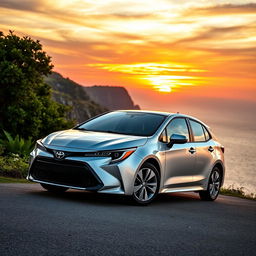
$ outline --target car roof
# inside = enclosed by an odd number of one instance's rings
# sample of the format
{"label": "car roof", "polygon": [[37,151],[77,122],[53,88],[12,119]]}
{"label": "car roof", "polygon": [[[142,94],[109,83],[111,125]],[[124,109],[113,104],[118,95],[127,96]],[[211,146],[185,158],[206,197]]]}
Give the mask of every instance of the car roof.
{"label": "car roof", "polygon": [[209,126],[200,120],[192,116],[191,116],[184,114],[179,113],[175,113],[160,111],[144,110],[117,110],[117,112],[129,112],[146,113],[157,114],[167,116],[180,117],[184,117],[192,119],[199,122],[200,123],[209,128]]}
{"label": "car roof", "polygon": [[143,110],[117,110],[117,112],[130,112],[145,113],[156,114],[168,116],[175,114],[173,113],[159,111]]}

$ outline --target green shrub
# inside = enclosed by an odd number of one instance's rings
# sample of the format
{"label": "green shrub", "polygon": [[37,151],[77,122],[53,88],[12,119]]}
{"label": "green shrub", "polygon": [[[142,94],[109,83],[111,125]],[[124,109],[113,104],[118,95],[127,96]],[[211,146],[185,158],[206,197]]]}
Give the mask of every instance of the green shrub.
{"label": "green shrub", "polygon": [[27,174],[28,170],[29,162],[28,164],[28,159],[20,157],[18,154],[10,154],[12,155],[4,156],[0,156],[0,176],[3,176],[17,178],[25,178]]}
{"label": "green shrub", "polygon": [[5,150],[5,148],[3,144],[0,144],[0,156],[3,155],[3,154]]}
{"label": "green shrub", "polygon": [[4,136],[5,134],[6,139],[1,140],[0,142],[5,148],[5,149],[8,153],[12,153],[17,154],[21,156],[28,156],[31,151],[32,151],[34,144],[31,139],[32,138],[27,138],[29,139],[25,140],[18,135],[14,138],[8,132],[4,131]]}
{"label": "green shrub", "polygon": [[16,35],[11,31],[5,35],[0,30],[0,130],[7,130],[13,137],[17,134],[26,139],[30,136],[34,139],[42,137],[54,131],[72,127],[73,123],[65,118],[70,109],[67,107],[52,100],[51,91],[51,87],[44,82],[44,77],[50,74],[53,67],[51,61],[51,57],[47,55],[39,41],[26,36],[22,37]]}

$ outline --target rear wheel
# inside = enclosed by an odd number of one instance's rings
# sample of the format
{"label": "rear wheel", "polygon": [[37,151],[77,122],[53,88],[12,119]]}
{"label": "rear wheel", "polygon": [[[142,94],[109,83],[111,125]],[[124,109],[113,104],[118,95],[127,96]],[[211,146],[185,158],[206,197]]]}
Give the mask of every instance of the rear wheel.
{"label": "rear wheel", "polygon": [[66,191],[67,190],[69,189],[65,187],[61,187],[47,184],[40,183],[42,187],[50,192],[55,193],[62,193]]}
{"label": "rear wheel", "polygon": [[149,163],[145,163],[145,165],[144,163],[138,172],[137,172],[134,184],[132,199],[138,204],[142,205],[146,205],[153,201],[156,196],[157,196],[159,189],[160,178],[159,173],[155,166]]}
{"label": "rear wheel", "polygon": [[218,196],[220,190],[221,182],[221,173],[218,167],[214,167],[214,168],[211,173],[208,184],[207,190],[205,191],[199,191],[200,198],[203,200],[210,201],[214,201]]}

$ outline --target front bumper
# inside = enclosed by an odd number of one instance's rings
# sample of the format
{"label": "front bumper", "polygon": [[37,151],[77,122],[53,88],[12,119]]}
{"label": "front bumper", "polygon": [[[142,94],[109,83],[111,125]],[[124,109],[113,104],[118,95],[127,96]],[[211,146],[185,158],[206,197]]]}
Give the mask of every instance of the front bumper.
{"label": "front bumper", "polygon": [[[92,191],[96,191],[100,193],[120,194],[124,194],[128,195],[132,194],[135,174],[141,163],[142,159],[135,152],[122,162],[111,164],[109,157],[97,157],[69,156],[62,160],[57,160],[52,153],[43,151],[37,148],[32,151],[30,165],[27,179],[36,182],[71,188],[76,189]],[[59,148],[54,150],[65,150]]]}
{"label": "front bumper", "polygon": [[30,176],[32,180],[37,180],[43,182],[58,184],[66,186],[74,187],[79,188],[85,188],[88,190],[99,190],[104,185],[97,176],[86,163],[83,163],[78,161],[66,160],[60,161],[53,158],[44,157],[40,156],[37,156],[32,165],[30,171]]}

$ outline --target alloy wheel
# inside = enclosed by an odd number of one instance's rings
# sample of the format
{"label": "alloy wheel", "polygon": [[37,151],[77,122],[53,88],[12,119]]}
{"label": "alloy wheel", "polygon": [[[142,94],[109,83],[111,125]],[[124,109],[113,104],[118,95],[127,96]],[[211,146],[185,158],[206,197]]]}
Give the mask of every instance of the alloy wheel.
{"label": "alloy wheel", "polygon": [[211,198],[215,199],[217,195],[218,195],[220,187],[220,175],[218,171],[216,170],[214,170],[211,175],[210,181],[209,184],[209,190]]}
{"label": "alloy wheel", "polygon": [[135,198],[139,201],[145,202],[148,201],[153,198],[157,191],[158,184],[157,179],[157,177],[155,173],[152,169],[148,168],[142,168],[137,173],[134,185],[134,194]]}

